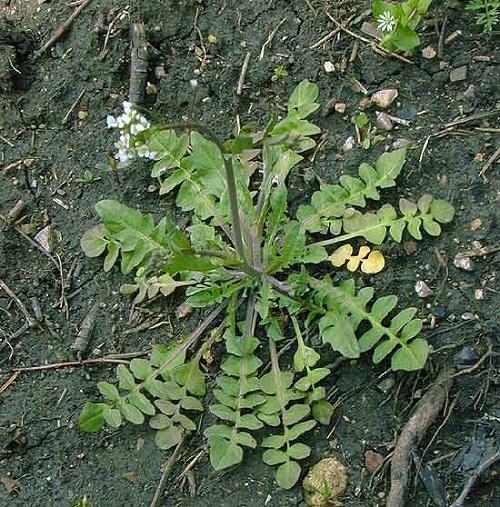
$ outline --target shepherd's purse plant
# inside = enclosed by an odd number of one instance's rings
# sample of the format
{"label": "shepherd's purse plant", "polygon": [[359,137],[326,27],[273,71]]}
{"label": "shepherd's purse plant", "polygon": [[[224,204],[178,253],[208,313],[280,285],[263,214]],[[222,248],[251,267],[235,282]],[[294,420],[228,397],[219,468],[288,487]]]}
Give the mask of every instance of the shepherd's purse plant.
{"label": "shepherd's purse plant", "polygon": [[[318,424],[328,424],[333,413],[324,385],[331,373],[320,354],[318,342],[352,360],[369,351],[375,364],[388,361],[393,370],[415,371],[425,366],[429,344],[419,335],[422,325],[415,308],[397,309],[397,295],[375,297],[372,286],[357,287],[352,277],[335,283],[330,275],[317,276],[319,263],[331,268],[347,263],[348,270],[371,274],[381,270],[385,260],[376,247],[386,241],[401,242],[405,233],[420,241],[424,233],[436,237],[453,216],[452,205],[424,194],[416,203],[401,198],[397,207],[387,204],[363,213],[368,201],[379,202],[381,190],[393,186],[405,163],[405,149],[383,153],[373,164],[361,163],[357,176],[340,176],[340,185],[324,184],[292,215],[288,208],[287,176],[315,147],[320,128],[307,120],[318,109],[316,85],[304,80],[292,92],[284,118],[273,117],[262,131],[247,125],[223,143],[210,129],[194,123],[161,124],[150,121],[131,104],[125,102],[123,115],[108,119],[108,126],[120,129],[117,158],[121,167],[140,156],[154,160],[151,175],[158,181],[161,196],[174,195],[177,208],[191,220],[183,231],[169,215],[159,219],[113,200],[101,200],[95,207],[102,222],[85,233],[80,244],[88,257],[104,256],[104,269],[109,272],[117,262],[123,274],[133,275],[133,281],[122,286],[122,292],[135,295],[134,305],[155,297],[175,293],[191,307],[210,310],[192,335],[153,347],[149,359],[133,359],[128,365],[120,364],[116,370],[117,383],[99,382],[97,387],[107,402],[85,404],[79,422],[82,431],[98,431],[105,423],[117,429],[126,421],[139,425],[147,419],[160,449],[174,448],[188,432],[197,431],[200,413],[208,407],[211,425],[204,429],[213,468],[220,471],[242,461],[245,448],[262,448],[262,461],[276,468],[276,480],[282,488],[291,488],[299,478],[302,460],[308,457],[312,449],[300,440]],[[209,366],[210,379],[202,359],[221,341],[225,350],[222,360]],[[279,353],[287,342],[290,356]],[[356,256],[351,242],[359,242]]]}

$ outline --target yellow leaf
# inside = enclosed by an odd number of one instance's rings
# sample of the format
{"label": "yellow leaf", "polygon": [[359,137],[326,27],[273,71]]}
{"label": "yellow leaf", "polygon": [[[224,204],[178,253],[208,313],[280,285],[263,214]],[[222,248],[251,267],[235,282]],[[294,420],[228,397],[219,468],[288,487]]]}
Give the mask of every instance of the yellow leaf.
{"label": "yellow leaf", "polygon": [[352,256],[347,264],[347,269],[352,272],[356,271],[358,269],[359,265],[361,259],[357,256],[354,256],[353,258]]}
{"label": "yellow leaf", "polygon": [[372,251],[367,259],[363,260],[361,266],[361,271],[367,274],[374,274],[380,272],[384,268],[385,264],[385,259],[383,255],[380,251]]}
{"label": "yellow leaf", "polygon": [[353,250],[351,244],[345,244],[340,247],[330,255],[329,259],[333,265],[333,266],[338,267],[342,266],[351,256]]}
{"label": "yellow leaf", "polygon": [[358,256],[360,259],[364,259],[370,252],[370,250],[371,250],[369,246],[363,245],[365,246],[361,246],[359,250]]}

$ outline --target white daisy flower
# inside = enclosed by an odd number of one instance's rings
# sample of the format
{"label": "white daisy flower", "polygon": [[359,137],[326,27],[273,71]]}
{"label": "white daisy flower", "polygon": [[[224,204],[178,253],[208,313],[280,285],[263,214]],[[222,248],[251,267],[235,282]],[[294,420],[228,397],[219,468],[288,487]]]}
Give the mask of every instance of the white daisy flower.
{"label": "white daisy flower", "polygon": [[387,10],[382,14],[378,16],[377,21],[378,25],[378,29],[383,32],[392,32],[397,24],[396,18],[392,14],[391,12]]}
{"label": "white daisy flower", "polygon": [[125,101],[123,103],[123,109],[125,113],[130,113],[132,110],[133,106],[131,102]]}

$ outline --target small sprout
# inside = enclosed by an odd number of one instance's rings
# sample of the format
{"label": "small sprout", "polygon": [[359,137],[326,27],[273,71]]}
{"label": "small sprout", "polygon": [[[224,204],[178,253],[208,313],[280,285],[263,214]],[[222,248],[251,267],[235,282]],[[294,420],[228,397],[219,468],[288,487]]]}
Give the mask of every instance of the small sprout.
{"label": "small sprout", "polygon": [[272,81],[275,82],[279,81],[283,79],[288,76],[288,73],[283,65],[278,66],[280,67],[275,68],[274,72],[271,78]]}
{"label": "small sprout", "polygon": [[218,44],[218,39],[216,35],[210,34],[207,39],[209,44],[215,45]]}
{"label": "small sprout", "polygon": [[361,266],[361,271],[367,274],[375,274],[381,271],[385,265],[385,260],[381,252],[376,250],[371,251],[370,247],[365,245],[360,247],[357,257],[352,255],[353,249],[350,244],[345,244],[338,248],[329,258],[332,264],[336,267],[341,267],[347,262],[347,269],[352,272],[356,271]]}
{"label": "small sprout", "polygon": [[94,174],[89,170],[85,170],[81,178],[76,179],[80,183],[86,184],[90,184],[94,182],[99,181],[101,178],[94,176]]}

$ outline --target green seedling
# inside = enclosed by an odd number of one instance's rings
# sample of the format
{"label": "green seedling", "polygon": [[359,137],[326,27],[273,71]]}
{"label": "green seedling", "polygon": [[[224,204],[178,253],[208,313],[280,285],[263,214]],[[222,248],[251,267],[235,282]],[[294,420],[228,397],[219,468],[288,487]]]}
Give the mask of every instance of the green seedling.
{"label": "green seedling", "polygon": [[387,50],[392,52],[398,50],[405,52],[410,52],[420,45],[420,40],[416,31],[422,18],[427,12],[433,0],[408,0],[404,2],[396,3],[391,3],[380,0],[372,0],[372,17],[382,35],[380,45]]}

